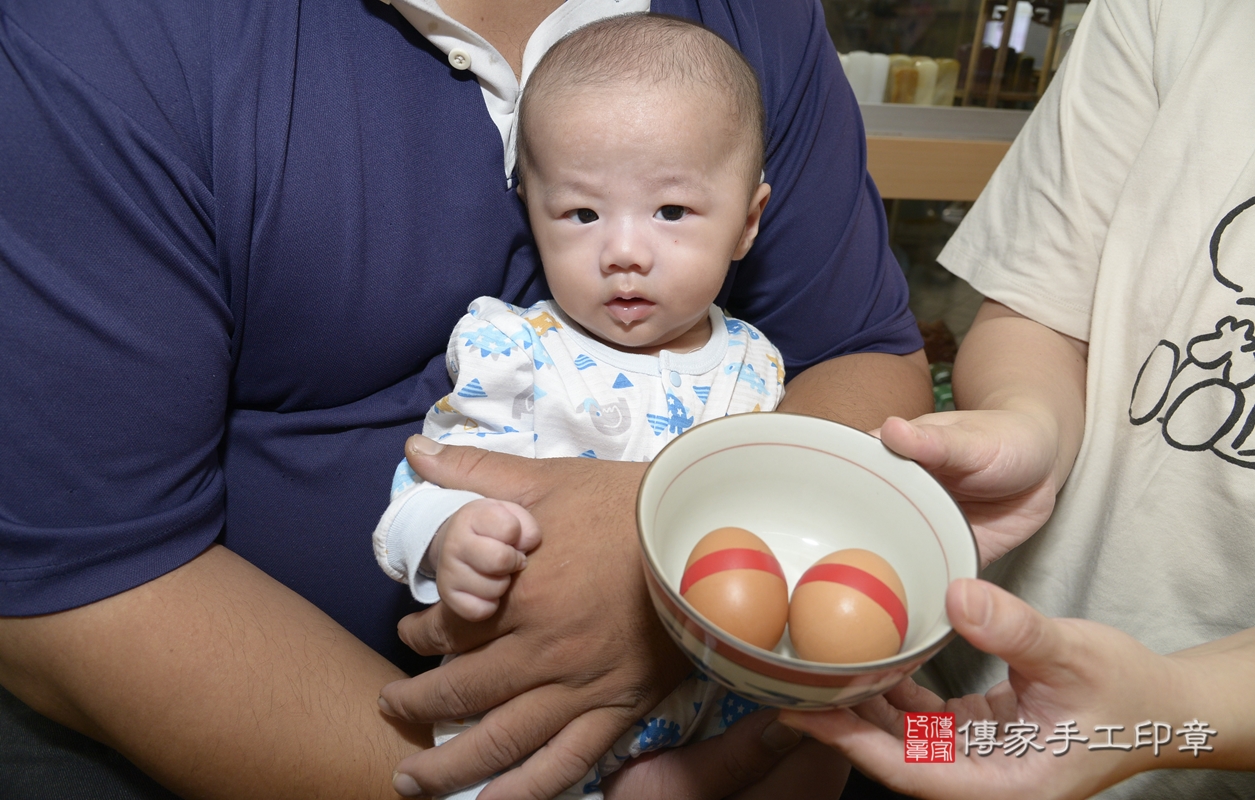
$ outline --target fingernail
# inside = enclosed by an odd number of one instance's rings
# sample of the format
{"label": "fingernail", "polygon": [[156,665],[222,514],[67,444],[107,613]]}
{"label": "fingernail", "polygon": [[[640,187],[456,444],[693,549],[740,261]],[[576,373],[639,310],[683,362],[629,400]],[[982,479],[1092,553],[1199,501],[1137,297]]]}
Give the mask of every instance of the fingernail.
{"label": "fingernail", "polygon": [[409,451],[417,455],[434,455],[440,453],[444,446],[422,435],[416,435],[409,438],[407,443],[407,447]]}
{"label": "fingernail", "polygon": [[392,783],[394,789],[400,796],[411,797],[422,795],[422,790],[414,778],[409,775],[398,772],[394,772]]}
{"label": "fingernail", "polygon": [[385,698],[381,694],[378,698],[378,704],[382,712],[389,716],[394,717],[398,716]]}
{"label": "fingernail", "polygon": [[763,729],[760,739],[763,745],[774,752],[783,752],[797,745],[801,740],[803,734],[777,721],[773,721]]}
{"label": "fingernail", "polygon": [[964,616],[971,624],[982,627],[988,622],[992,609],[992,600],[986,587],[979,582],[974,580],[964,581],[963,590],[962,605]]}

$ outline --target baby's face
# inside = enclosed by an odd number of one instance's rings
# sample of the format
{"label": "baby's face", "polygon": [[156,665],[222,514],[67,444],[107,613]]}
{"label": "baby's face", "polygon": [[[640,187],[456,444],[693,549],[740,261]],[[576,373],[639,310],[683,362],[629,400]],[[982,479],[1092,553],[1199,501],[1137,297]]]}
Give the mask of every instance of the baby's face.
{"label": "baby's face", "polygon": [[592,335],[622,350],[654,354],[665,348],[682,352],[700,347],[709,338],[708,309],[722,287],[730,261],[742,257],[752,243],[770,189],[764,183],[752,189],[739,139],[730,128],[729,113],[691,90],[618,86],[570,89],[554,99],[528,130],[531,160],[522,187],[549,286],[558,305]]}

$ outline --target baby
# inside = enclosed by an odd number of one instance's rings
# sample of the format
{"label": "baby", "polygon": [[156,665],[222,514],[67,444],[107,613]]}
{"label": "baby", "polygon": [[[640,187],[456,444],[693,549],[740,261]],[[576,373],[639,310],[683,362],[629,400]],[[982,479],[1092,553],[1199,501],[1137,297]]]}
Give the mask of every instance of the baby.
{"label": "baby", "polygon": [[[779,352],[751,325],[726,317],[715,304],[731,263],[751,249],[771,188],[763,181],[764,115],[757,78],[740,54],[718,36],[690,22],[651,15],[627,15],[595,23],[570,34],[547,53],[528,79],[519,114],[519,186],[553,298],[523,309],[488,297],[475,300],[450,337],[446,362],[456,387],[427,413],[422,434],[439,441],[537,458],[574,457],[647,461],[689,426],[728,414],[774,410],[782,395],[784,372]],[[373,536],[377,560],[390,577],[408,583],[419,602],[441,602],[470,621],[489,618],[542,535],[536,521],[519,505],[425,484],[402,462],[394,476],[392,500]],[[596,794],[600,777],[641,752],[716,734],[755,706],[696,674],[627,734],[569,796]],[[437,745],[466,727],[446,723],[436,728]],[[474,798],[482,785],[454,795]]]}

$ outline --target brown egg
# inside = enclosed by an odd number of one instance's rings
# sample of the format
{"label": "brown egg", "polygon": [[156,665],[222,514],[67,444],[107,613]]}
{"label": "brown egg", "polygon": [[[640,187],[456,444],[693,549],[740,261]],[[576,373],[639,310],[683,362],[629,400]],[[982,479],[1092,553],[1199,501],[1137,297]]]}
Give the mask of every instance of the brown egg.
{"label": "brown egg", "polygon": [[848,549],[835,552],[821,559],[803,574],[794,589],[789,612],[789,628],[791,640],[799,656],[806,660],[842,664],[872,661],[893,656],[900,651],[907,629],[906,595],[902,582],[893,567],[879,555],[863,549]]}
{"label": "brown egg", "polygon": [[783,634],[789,613],[788,588],[780,565],[765,543],[755,535],[741,528],[727,527],[715,530],[701,539],[688,558],[681,584],[681,593],[696,610],[722,630],[752,645],[769,650],[776,646]]}

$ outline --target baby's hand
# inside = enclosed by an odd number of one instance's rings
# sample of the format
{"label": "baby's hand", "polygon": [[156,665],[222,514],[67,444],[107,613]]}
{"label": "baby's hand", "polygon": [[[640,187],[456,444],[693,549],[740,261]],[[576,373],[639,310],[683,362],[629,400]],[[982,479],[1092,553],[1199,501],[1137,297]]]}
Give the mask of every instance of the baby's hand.
{"label": "baby's hand", "polygon": [[436,567],[437,590],[442,601],[462,618],[472,621],[485,620],[497,611],[500,599],[508,589],[512,575],[526,565],[526,555],[542,541],[539,526],[527,510],[515,503],[491,499],[479,499],[466,504],[442,525],[428,550],[428,558]]}

